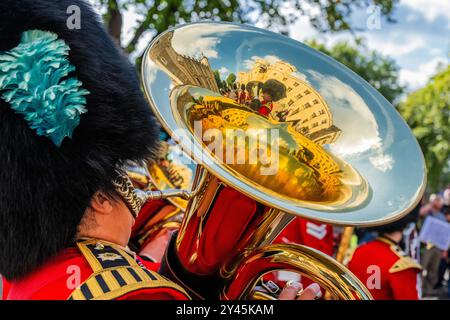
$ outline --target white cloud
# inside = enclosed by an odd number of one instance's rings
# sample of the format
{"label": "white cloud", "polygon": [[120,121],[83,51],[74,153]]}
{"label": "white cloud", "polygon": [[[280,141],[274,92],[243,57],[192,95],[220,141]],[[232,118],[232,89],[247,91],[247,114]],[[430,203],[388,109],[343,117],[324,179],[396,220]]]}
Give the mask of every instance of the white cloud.
{"label": "white cloud", "polygon": [[220,43],[220,39],[216,37],[199,37],[199,29],[190,28],[183,32],[182,36],[178,36],[180,33],[175,32],[173,37],[172,44],[175,51],[181,54],[188,56],[195,57],[199,57],[202,55],[208,58],[218,58],[218,53],[216,49],[217,44]]}
{"label": "white cloud", "polygon": [[415,22],[419,20],[419,15],[416,13],[409,13],[406,17],[406,21],[410,23],[411,23]]}
{"label": "white cloud", "polygon": [[424,38],[419,36],[410,34],[411,35],[406,34],[403,32],[391,32],[387,37],[386,34],[368,34],[367,39],[367,44],[370,49],[378,51],[385,55],[396,57],[408,54],[418,49],[426,47],[426,42]]}
{"label": "white cloud", "polygon": [[369,159],[373,166],[379,170],[383,172],[386,172],[392,169],[395,162],[394,158],[390,155],[381,153],[379,153],[375,156],[369,157]]}
{"label": "white cloud", "polygon": [[443,65],[447,65],[449,62],[447,58],[439,56],[418,66],[416,69],[401,69],[399,76],[401,84],[408,85],[411,90],[414,90],[424,86],[428,81],[431,76],[435,74],[438,70],[439,66]]}
{"label": "white cloud", "polygon": [[267,55],[262,57],[258,56],[252,56],[250,59],[244,60],[242,64],[246,71],[252,69],[257,60],[264,60],[270,64],[275,64],[276,62],[281,60],[280,58],[274,55]]}
{"label": "white cloud", "polygon": [[307,82],[307,78],[306,78],[305,74],[302,73],[298,71],[294,71],[292,74],[292,76],[296,77],[296,78],[301,80]]}
{"label": "white cloud", "polygon": [[222,77],[230,73],[229,69],[227,69],[227,68],[223,66],[218,70],[220,74]]}
{"label": "white cloud", "polygon": [[149,85],[153,83],[156,79],[157,72],[159,69],[159,67],[155,64],[153,60],[147,57],[147,62],[146,60],[147,66],[146,64],[147,67],[145,71],[142,76],[145,78],[144,80],[147,85]]}
{"label": "white cloud", "polygon": [[302,41],[302,40],[315,38],[316,36],[320,36],[319,32],[312,26],[308,17],[302,16],[298,18],[298,19],[294,24],[294,25],[290,27],[290,37]]}
{"label": "white cloud", "polygon": [[400,4],[407,6],[425,16],[427,20],[431,22],[435,20],[439,16],[450,18],[450,1],[446,0],[402,0]]}
{"label": "white cloud", "polygon": [[172,46],[178,53],[189,56],[198,58],[202,55],[208,58],[219,58],[217,48],[216,48],[220,41],[220,37],[223,33],[235,30],[239,30],[239,26],[229,24],[215,25],[201,24],[203,25],[193,25],[184,27],[181,34],[175,30],[172,41]]}
{"label": "white cloud", "polygon": [[343,131],[338,140],[330,146],[330,150],[335,154],[343,158],[372,149],[379,149],[381,145],[381,141],[377,123],[371,111],[359,94],[351,87],[334,76],[322,74],[312,70],[306,72],[311,75],[310,82],[314,83],[315,88],[318,90],[330,107],[333,115],[333,123]]}
{"label": "white cloud", "polygon": [[439,56],[444,54],[444,51],[439,48],[430,48],[429,47],[428,52],[431,56]]}

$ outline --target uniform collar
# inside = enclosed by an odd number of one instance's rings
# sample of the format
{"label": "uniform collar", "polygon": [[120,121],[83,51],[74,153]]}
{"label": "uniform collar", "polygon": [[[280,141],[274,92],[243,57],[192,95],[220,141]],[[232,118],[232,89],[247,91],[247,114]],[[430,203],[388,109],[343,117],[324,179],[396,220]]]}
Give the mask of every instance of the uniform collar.
{"label": "uniform collar", "polygon": [[136,259],[136,253],[129,248],[128,246],[124,247],[115,243],[100,239],[87,237],[81,237],[77,239],[77,242],[82,241],[95,241],[97,245],[103,245],[115,247],[120,249],[131,255],[132,257]]}
{"label": "uniform collar", "polygon": [[381,235],[376,238],[376,240],[377,240],[381,242],[383,242],[389,245],[399,246],[398,245],[400,244],[391,239],[385,236],[381,236]]}

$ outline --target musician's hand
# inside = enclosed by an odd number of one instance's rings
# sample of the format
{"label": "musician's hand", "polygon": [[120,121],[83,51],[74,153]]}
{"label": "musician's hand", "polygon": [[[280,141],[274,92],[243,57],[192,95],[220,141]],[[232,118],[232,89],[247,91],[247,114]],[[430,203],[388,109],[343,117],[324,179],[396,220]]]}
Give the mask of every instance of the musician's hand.
{"label": "musician's hand", "polygon": [[304,290],[302,284],[295,282],[289,282],[283,289],[278,298],[280,300],[313,300],[321,297],[321,292],[319,284],[314,283],[310,285]]}

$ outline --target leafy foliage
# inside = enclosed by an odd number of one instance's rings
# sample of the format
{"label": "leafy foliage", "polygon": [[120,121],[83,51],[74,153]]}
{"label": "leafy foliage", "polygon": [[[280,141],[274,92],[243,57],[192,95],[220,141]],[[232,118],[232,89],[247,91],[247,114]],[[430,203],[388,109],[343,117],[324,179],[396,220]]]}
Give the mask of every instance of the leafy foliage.
{"label": "leafy foliage", "polygon": [[357,39],[354,45],[344,42],[340,42],[329,48],[322,44],[315,41],[309,41],[308,44],[314,48],[334,58],[348,67],[363,78],[379,91],[389,102],[395,103],[404,91],[404,87],[400,85],[398,81],[399,73],[399,68],[394,60],[384,56],[376,51],[371,51],[367,49],[364,43],[361,39]]}
{"label": "leafy foliage", "polygon": [[226,81],[228,85],[229,86],[231,87],[235,82],[237,78],[235,74],[234,73],[230,73],[227,78]]}
{"label": "leafy foliage", "polygon": [[400,111],[412,129],[419,142],[424,154],[427,165],[428,173],[428,185],[431,191],[436,191],[441,187],[450,182],[450,64],[445,70],[437,73],[425,87],[410,94],[404,103],[400,104]]}
{"label": "leafy foliage", "polygon": [[[351,30],[350,16],[355,10],[366,8],[370,5],[375,5],[379,6],[381,14],[387,17],[387,21],[393,21],[391,16],[394,8],[397,4],[398,0],[314,0],[195,0],[91,0],[103,10],[105,22],[110,33],[128,54],[135,51],[139,41],[145,32],[152,32],[154,36],[177,24],[193,22],[206,19],[217,21],[223,21],[249,23],[254,24],[258,22],[260,26],[273,29],[287,35],[288,26],[293,24],[300,16],[308,16],[313,26],[323,32],[347,30]],[[130,41],[126,44],[121,44],[122,17],[124,12],[133,9],[139,16],[138,24],[134,31]]]}

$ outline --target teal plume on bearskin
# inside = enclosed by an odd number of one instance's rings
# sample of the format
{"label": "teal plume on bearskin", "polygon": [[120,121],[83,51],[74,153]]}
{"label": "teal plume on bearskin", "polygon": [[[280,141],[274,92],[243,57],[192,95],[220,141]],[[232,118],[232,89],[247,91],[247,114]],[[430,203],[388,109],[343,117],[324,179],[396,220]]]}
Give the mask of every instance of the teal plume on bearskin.
{"label": "teal plume on bearskin", "polygon": [[85,95],[90,92],[82,88],[82,84],[78,79],[67,76],[76,69],[69,63],[68,58],[69,47],[53,33],[39,30],[31,30],[23,33],[20,44],[12,50],[0,55],[0,87],[3,93],[2,97],[14,111],[22,115],[32,129],[36,130],[37,134],[51,139],[59,147],[65,137],[71,137],[74,130],[80,122],[80,115],[87,112]]}

